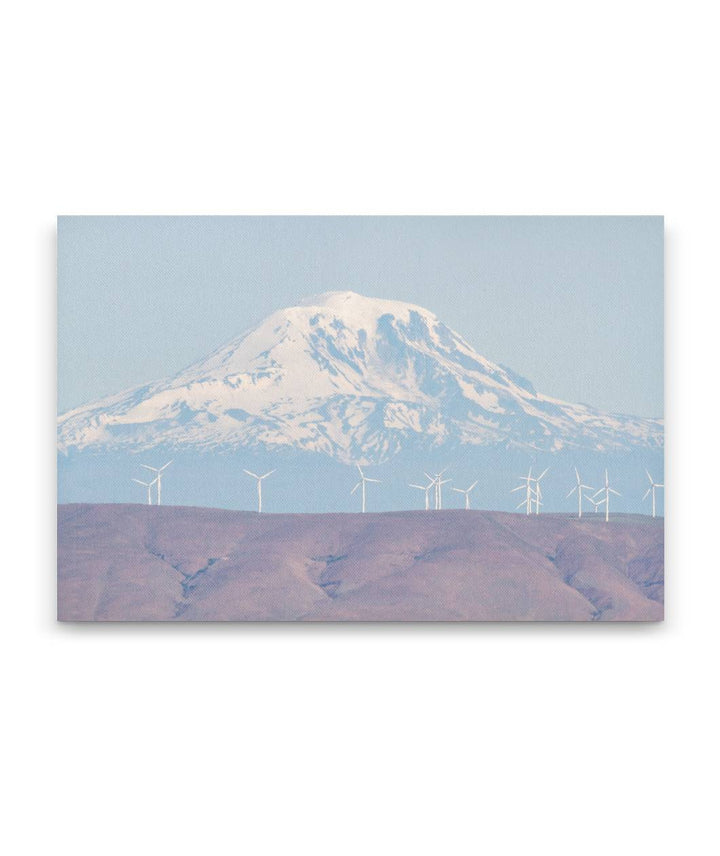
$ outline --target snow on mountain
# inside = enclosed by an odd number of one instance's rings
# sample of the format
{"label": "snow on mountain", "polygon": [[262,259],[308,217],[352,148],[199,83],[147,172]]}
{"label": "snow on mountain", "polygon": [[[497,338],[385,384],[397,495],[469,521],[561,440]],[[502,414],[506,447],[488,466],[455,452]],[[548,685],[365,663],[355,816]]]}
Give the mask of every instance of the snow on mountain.
{"label": "snow on mountain", "polygon": [[341,462],[381,463],[400,451],[456,444],[466,446],[514,446],[550,452],[571,449],[606,451],[639,448],[661,450],[664,441],[662,420],[604,414],[588,406],[571,404],[537,393],[530,382],[481,356],[461,337],[426,309],[402,302],[368,298],[349,291],[324,293],[274,313],[256,326],[173,377],[127,391],[65,413],[58,420],[58,450],[142,450],[161,445],[185,449],[274,449],[286,447],[323,454]]}

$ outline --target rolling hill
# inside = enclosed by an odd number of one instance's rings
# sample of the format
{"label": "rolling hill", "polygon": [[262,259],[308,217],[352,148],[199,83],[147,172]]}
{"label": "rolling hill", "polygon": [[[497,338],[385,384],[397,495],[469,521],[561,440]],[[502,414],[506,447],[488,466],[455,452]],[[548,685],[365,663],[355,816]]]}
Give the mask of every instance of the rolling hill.
{"label": "rolling hill", "polygon": [[187,507],[85,504],[58,507],[58,618],[70,621],[351,621],[534,621],[651,621],[663,618],[663,520],[622,516],[606,524],[593,514],[581,521],[564,515],[527,516],[483,511],[396,512],[379,514],[262,514]]}

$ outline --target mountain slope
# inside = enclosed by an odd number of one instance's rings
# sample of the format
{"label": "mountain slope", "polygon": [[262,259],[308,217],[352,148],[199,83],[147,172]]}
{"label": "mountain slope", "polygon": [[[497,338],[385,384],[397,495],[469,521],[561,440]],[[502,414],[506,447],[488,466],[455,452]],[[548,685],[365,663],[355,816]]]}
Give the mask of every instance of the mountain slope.
{"label": "mountain slope", "polygon": [[58,507],[58,613],[60,620],[495,620],[605,621],[660,620],[663,616],[663,521],[629,517],[606,525],[598,518],[579,521],[565,515],[528,518],[522,515],[457,510],[376,514],[262,514],[187,507],[84,504]]}
{"label": "mountain slope", "polygon": [[600,452],[663,448],[662,421],[605,414],[586,406],[566,403],[536,392],[528,381],[479,355],[465,340],[425,309],[405,303],[363,297],[352,292],[330,292],[270,315],[265,321],[173,377],[116,395],[66,413],[58,421],[58,450],[143,450],[160,446],[185,450],[290,449],[322,454],[340,462],[382,463],[401,451],[458,446],[503,446],[545,451],[576,449]]}

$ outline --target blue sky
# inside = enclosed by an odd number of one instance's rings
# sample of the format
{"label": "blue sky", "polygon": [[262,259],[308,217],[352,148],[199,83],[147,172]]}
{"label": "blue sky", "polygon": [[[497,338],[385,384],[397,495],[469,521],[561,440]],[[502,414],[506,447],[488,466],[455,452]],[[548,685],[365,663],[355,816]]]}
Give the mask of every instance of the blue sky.
{"label": "blue sky", "polygon": [[105,395],[172,374],[276,310],[318,292],[349,289],[371,296],[410,301],[430,309],[485,356],[526,376],[545,394],[611,411],[661,417],[663,410],[663,220],[656,217],[71,217],[58,220],[58,407],[60,412]]}

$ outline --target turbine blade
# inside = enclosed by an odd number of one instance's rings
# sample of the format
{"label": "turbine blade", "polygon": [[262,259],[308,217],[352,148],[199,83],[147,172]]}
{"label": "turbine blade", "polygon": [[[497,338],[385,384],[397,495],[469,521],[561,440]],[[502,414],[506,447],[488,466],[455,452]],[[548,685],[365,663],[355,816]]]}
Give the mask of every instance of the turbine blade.
{"label": "turbine blade", "polygon": [[571,491],[567,494],[566,498],[568,498],[578,489],[577,486],[575,487],[573,487]]}
{"label": "turbine blade", "polygon": [[361,483],[359,481],[353,488],[350,493],[351,495],[355,493],[355,492],[361,485]]}
{"label": "turbine blade", "polygon": [[578,483],[579,484],[581,480],[579,474],[577,467],[574,467],[574,469]]}
{"label": "turbine blade", "polygon": [[465,493],[466,492],[462,490],[454,487],[454,488],[451,489],[455,492]]}
{"label": "turbine blade", "polygon": [[147,486],[151,486],[154,482],[148,483],[146,483],[137,479],[133,478],[132,481],[147,487]]}
{"label": "turbine blade", "polygon": [[381,483],[381,480],[369,478],[365,477],[363,481],[376,483]]}
{"label": "turbine blade", "polygon": [[155,468],[151,466],[143,464],[140,465],[145,468],[146,468],[155,472],[158,472],[157,468]]}
{"label": "turbine blade", "polygon": [[478,484],[478,480],[477,480],[467,489],[468,493],[473,490],[476,485]]}
{"label": "turbine blade", "polygon": [[653,480],[652,477],[647,469],[645,469],[646,474],[651,485],[653,484]]}
{"label": "turbine blade", "polygon": [[168,462],[159,469],[160,472],[169,466],[173,461],[174,460],[171,460]]}
{"label": "turbine blade", "polygon": [[509,492],[515,492],[517,491],[526,489],[524,484],[514,488]]}
{"label": "turbine blade", "polygon": [[536,480],[538,482],[543,478],[548,471],[549,469],[549,467],[548,466],[543,472]]}
{"label": "turbine blade", "polygon": [[648,488],[645,494],[643,495],[642,500],[643,501],[648,497],[652,489],[653,488]]}
{"label": "turbine blade", "polygon": [[621,494],[617,491],[611,488],[608,488],[609,492],[617,496],[621,496]]}
{"label": "turbine blade", "polygon": [[262,476],[259,478],[263,479],[267,477],[276,471],[276,469],[274,469],[266,473]]}
{"label": "turbine blade", "polygon": [[244,472],[249,475],[257,479],[260,478],[258,475],[252,472],[245,469],[244,468]]}

